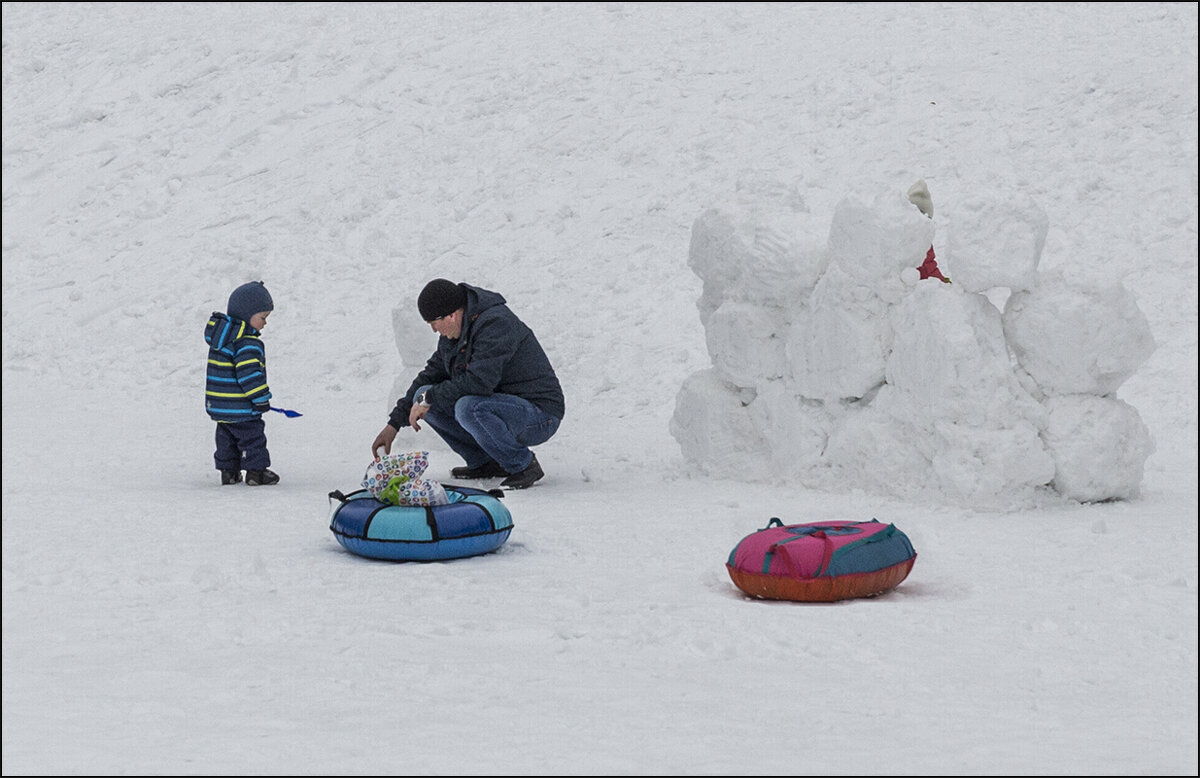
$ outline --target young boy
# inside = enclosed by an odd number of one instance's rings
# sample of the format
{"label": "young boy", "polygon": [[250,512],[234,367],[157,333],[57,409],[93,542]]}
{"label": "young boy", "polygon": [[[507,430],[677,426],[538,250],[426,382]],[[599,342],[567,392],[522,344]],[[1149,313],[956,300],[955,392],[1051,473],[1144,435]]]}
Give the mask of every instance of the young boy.
{"label": "young boy", "polygon": [[205,330],[205,340],[209,345],[205,408],[216,424],[214,461],[223,485],[240,483],[244,468],[246,484],[253,486],[277,484],[280,476],[268,469],[270,462],[262,414],[268,411],[271,394],[267,383],[264,346],[259,336],[273,307],[273,299],[260,280],[241,285],[231,293],[227,306],[227,313],[213,312]]}

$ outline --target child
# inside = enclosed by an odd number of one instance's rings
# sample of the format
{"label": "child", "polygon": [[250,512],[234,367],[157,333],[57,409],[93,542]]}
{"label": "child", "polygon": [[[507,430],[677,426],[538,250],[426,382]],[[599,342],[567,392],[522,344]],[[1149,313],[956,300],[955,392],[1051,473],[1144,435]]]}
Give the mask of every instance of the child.
{"label": "child", "polygon": [[266,446],[265,425],[261,415],[268,411],[271,394],[267,383],[264,346],[259,336],[273,307],[273,300],[261,281],[244,284],[235,289],[228,300],[227,313],[213,312],[205,330],[205,339],[209,346],[205,407],[216,426],[214,459],[223,485],[240,483],[242,468],[246,470],[246,484],[252,486],[277,484],[280,477],[269,469],[270,457]]}

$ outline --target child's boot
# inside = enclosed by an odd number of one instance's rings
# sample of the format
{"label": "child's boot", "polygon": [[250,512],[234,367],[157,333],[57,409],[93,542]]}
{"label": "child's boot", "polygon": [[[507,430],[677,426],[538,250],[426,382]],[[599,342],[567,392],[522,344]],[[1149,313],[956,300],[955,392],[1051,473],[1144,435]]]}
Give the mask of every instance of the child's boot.
{"label": "child's boot", "polygon": [[250,486],[271,485],[278,483],[280,479],[278,475],[269,469],[255,471],[249,470],[246,473],[246,484]]}
{"label": "child's boot", "polygon": [[228,485],[240,483],[242,479],[241,472],[240,470],[221,470],[221,481],[222,485]]}

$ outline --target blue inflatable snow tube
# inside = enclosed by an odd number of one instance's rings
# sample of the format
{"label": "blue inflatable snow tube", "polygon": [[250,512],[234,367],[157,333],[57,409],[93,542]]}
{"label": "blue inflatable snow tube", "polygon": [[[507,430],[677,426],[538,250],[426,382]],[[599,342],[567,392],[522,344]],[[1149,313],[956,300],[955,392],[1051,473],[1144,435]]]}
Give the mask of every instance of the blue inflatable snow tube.
{"label": "blue inflatable snow tube", "polygon": [[336,491],[328,496],[338,501],[331,514],[330,528],[338,542],[350,552],[369,558],[399,561],[431,561],[461,558],[493,552],[506,542],[513,528],[511,515],[495,493],[461,486],[443,485],[450,504],[430,507],[404,507],[381,502],[364,489],[345,495]]}

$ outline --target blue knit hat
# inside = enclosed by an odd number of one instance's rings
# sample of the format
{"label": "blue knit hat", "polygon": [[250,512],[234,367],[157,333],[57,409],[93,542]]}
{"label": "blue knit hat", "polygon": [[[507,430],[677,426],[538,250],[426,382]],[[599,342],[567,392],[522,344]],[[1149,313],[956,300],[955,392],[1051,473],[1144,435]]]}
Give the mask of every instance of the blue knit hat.
{"label": "blue knit hat", "polygon": [[242,285],[233,291],[229,298],[227,306],[227,314],[232,317],[248,323],[256,313],[272,311],[274,307],[272,297],[261,281],[254,281]]}

